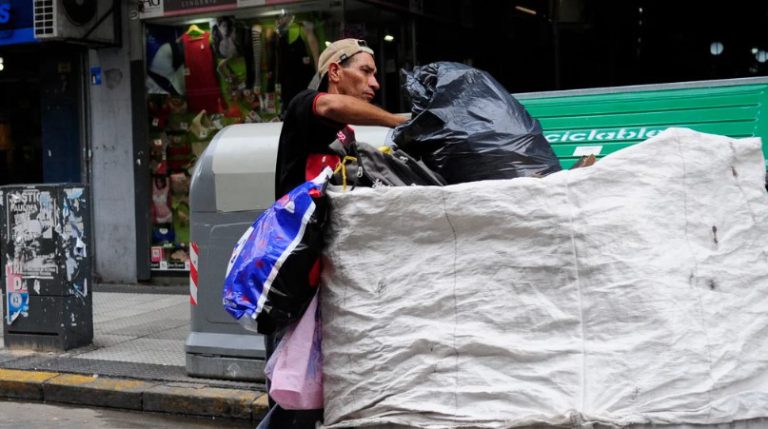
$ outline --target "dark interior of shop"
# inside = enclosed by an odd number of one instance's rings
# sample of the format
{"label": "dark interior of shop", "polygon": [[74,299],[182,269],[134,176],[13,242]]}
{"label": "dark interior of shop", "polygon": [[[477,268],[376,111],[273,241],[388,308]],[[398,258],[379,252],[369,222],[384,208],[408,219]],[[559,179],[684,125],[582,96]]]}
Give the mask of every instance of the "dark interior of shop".
{"label": "dark interior of shop", "polygon": [[[768,25],[768,2],[755,0],[737,1],[726,4],[691,1],[631,0],[508,0],[460,1],[449,9],[444,2],[425,0],[419,33],[417,50],[420,63],[442,60],[468,62],[491,73],[512,92],[520,92],[747,77],[766,75],[768,68],[768,36],[764,30]],[[462,19],[469,28],[461,28]],[[447,15],[448,8],[455,16]]]}
{"label": "dark interior of shop", "polygon": [[76,50],[58,45],[44,46],[37,44],[4,47],[0,54],[0,165],[0,185],[22,183],[77,182],[81,180],[81,133],[79,100],[82,95],[82,84],[79,79],[81,67]]}
{"label": "dark interior of shop", "polygon": [[33,49],[16,49],[3,55],[2,68],[0,75],[0,185],[19,183],[36,183],[42,181],[40,82],[38,71],[37,52]]}
{"label": "dark interior of shop", "polygon": [[151,197],[150,216],[152,223],[150,258],[151,269],[168,272],[189,270],[189,187],[194,166],[218,130],[232,124],[270,122],[279,121],[289,101],[305,88],[315,73],[315,65],[320,51],[338,31],[340,20],[333,12],[315,8],[309,3],[300,7],[271,9],[163,20],[145,26],[145,51]]}

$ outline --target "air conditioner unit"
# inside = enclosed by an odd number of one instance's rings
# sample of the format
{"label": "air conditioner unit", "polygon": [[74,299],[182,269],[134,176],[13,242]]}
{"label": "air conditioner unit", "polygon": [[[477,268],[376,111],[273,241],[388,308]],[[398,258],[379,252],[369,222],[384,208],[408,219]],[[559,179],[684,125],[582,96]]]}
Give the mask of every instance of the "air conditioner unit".
{"label": "air conditioner unit", "polygon": [[117,30],[119,26],[119,0],[33,0],[34,37],[41,41],[56,40],[95,46],[113,46],[119,44],[119,35]]}

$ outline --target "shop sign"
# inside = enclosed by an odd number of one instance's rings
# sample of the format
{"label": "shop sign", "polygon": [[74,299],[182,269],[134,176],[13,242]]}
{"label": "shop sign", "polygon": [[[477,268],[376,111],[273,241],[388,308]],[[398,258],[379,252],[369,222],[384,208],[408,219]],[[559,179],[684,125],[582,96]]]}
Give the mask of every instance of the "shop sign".
{"label": "shop sign", "polygon": [[0,24],[7,24],[10,22],[11,12],[11,6],[9,2],[5,3],[0,3]]}
{"label": "shop sign", "polygon": [[141,18],[147,18],[158,17],[163,16],[163,7],[162,0],[138,0],[139,13]]}
{"label": "shop sign", "polygon": [[27,0],[0,0],[0,45],[8,45],[35,42],[33,27],[33,14],[32,3]]}
{"label": "shop sign", "polygon": [[[241,0],[139,0],[139,12],[142,19],[157,17],[209,12],[223,10],[234,9],[238,7]],[[259,3],[264,4],[264,0],[257,0]]]}
{"label": "shop sign", "polygon": [[198,13],[236,9],[241,8],[283,4],[300,2],[304,0],[138,0],[139,4],[140,19]]}
{"label": "shop sign", "polygon": [[164,0],[164,15],[172,15],[193,12],[205,12],[226,9],[233,9],[237,7],[237,0]]}

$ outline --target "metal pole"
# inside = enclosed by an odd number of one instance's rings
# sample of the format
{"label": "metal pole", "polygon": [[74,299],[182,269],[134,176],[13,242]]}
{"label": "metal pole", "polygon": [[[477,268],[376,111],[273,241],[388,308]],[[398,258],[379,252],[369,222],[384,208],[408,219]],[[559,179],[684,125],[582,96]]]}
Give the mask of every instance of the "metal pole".
{"label": "metal pole", "polygon": [[417,48],[416,25],[416,20],[413,14],[410,18],[411,30],[411,34],[412,56],[412,61],[414,68],[417,63]]}

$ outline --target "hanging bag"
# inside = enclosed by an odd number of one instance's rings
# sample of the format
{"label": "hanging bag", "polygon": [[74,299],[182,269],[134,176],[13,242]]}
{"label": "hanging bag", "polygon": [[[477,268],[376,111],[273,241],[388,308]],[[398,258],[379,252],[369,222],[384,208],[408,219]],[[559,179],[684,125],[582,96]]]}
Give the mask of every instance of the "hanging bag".
{"label": "hanging bag", "polygon": [[265,372],[270,381],[269,393],[273,400],[284,409],[295,410],[323,409],[322,357],[321,348],[322,328],[318,305],[318,294],[315,295],[310,304],[296,326],[290,329],[283,338],[265,367]]}
{"label": "hanging bag", "polygon": [[271,334],[279,327],[287,325],[299,319],[314,295],[319,281],[319,266],[317,262],[323,247],[323,229],[327,206],[324,191],[332,172],[327,167],[318,177],[295,188],[267,209],[240,238],[234,250],[227,269],[222,295],[224,308],[247,329],[267,335]]}

